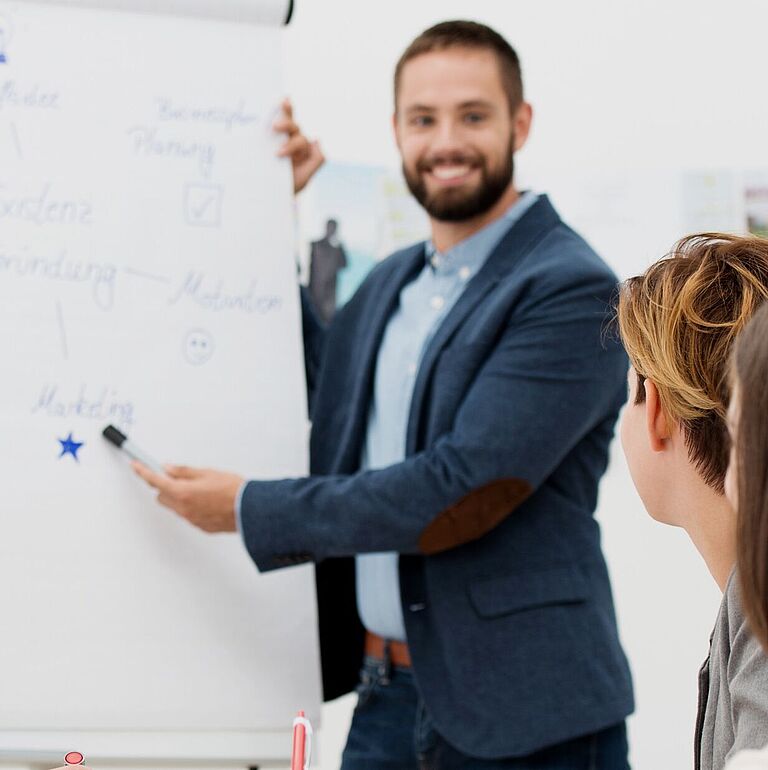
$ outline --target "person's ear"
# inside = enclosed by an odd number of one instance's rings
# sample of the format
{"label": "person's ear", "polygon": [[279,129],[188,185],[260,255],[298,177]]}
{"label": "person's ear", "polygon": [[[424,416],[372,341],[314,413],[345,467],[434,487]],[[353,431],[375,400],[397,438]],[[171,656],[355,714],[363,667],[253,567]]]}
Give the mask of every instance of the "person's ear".
{"label": "person's ear", "polygon": [[643,385],[645,392],[646,426],[651,449],[655,452],[662,452],[666,447],[666,442],[670,437],[669,422],[662,408],[658,390],[655,384],[651,380],[645,379]]}
{"label": "person's ear", "polygon": [[527,140],[530,130],[532,119],[532,108],[530,104],[526,102],[522,102],[513,116],[514,146],[514,151],[517,152],[523,147]]}

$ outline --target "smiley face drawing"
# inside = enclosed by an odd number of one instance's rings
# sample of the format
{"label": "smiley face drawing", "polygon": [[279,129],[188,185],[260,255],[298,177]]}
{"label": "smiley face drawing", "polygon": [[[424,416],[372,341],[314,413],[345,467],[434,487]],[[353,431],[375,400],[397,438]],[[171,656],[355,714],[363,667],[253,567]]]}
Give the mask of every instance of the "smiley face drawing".
{"label": "smiley face drawing", "polygon": [[199,366],[208,362],[213,355],[215,348],[214,340],[211,334],[205,330],[200,328],[196,328],[189,331],[184,338],[182,348],[182,352],[185,359],[188,363],[194,366]]}

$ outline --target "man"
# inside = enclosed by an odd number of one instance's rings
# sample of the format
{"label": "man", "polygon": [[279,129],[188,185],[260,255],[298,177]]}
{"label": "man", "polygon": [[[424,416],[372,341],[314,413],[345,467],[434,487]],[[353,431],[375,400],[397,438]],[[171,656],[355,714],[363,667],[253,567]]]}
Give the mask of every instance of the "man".
{"label": "man", "polygon": [[310,274],[308,287],[315,309],[323,323],[329,324],[336,312],[337,298],[337,277],[339,272],[347,266],[346,252],[337,235],[338,225],[337,220],[329,219],[326,224],[326,232],[323,238],[312,243],[310,258]]}
{"label": "man", "polygon": [[608,578],[593,512],[617,415],[625,397],[626,358],[619,346],[603,342],[603,319],[616,283],[613,275],[581,238],[563,224],[545,196],[517,192],[513,182],[513,156],[527,140],[532,110],[523,98],[518,57],[501,36],[481,24],[449,21],[425,31],[404,53],[396,69],[394,130],[409,188],[431,217],[432,241],[403,250],[378,265],[334,320],[321,347],[310,317],[305,318],[309,378],[314,390],[310,478],[248,483],[231,474],[169,466],[167,479],[137,466],[138,473],[161,492],[158,499],[207,531],[235,530],[238,505],[240,533],[260,570],[316,561],[324,692],[331,699],[358,685],[360,696],[344,756],[343,768],[627,768],[624,719],[633,709],[629,670],[618,640]]}

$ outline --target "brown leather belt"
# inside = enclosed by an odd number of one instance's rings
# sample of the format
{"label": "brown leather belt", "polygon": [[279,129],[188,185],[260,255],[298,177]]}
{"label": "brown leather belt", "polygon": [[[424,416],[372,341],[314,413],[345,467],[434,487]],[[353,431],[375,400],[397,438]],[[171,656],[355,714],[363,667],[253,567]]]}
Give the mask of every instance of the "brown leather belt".
{"label": "brown leather belt", "polygon": [[366,630],[365,645],[365,656],[381,661],[388,662],[395,666],[403,668],[409,668],[412,666],[411,659],[407,644],[403,642],[391,640],[387,640]]}

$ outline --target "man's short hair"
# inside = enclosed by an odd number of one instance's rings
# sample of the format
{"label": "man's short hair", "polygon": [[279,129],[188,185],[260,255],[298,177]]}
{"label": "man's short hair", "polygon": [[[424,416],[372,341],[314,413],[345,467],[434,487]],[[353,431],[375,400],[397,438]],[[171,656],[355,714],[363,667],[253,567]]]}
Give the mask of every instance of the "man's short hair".
{"label": "man's short hair", "polygon": [[727,411],[729,359],[734,339],[768,295],[768,240],[755,237],[713,233],[689,235],[679,241],[670,253],[642,274],[624,282],[619,293],[618,318],[621,337],[637,374],[637,404],[645,401],[644,380],[649,379],[657,386],[663,412],[681,426],[691,458],[707,484],[722,494],[730,444],[724,419]]}
{"label": "man's short hair", "polygon": [[395,109],[397,112],[397,99],[403,68],[407,62],[419,56],[432,52],[458,48],[489,50],[495,53],[498,61],[502,83],[507,94],[510,112],[514,113],[523,101],[523,87],[520,63],[516,52],[501,35],[486,25],[469,21],[455,20],[440,23],[424,31],[410,44],[400,58],[396,66],[394,80]]}

